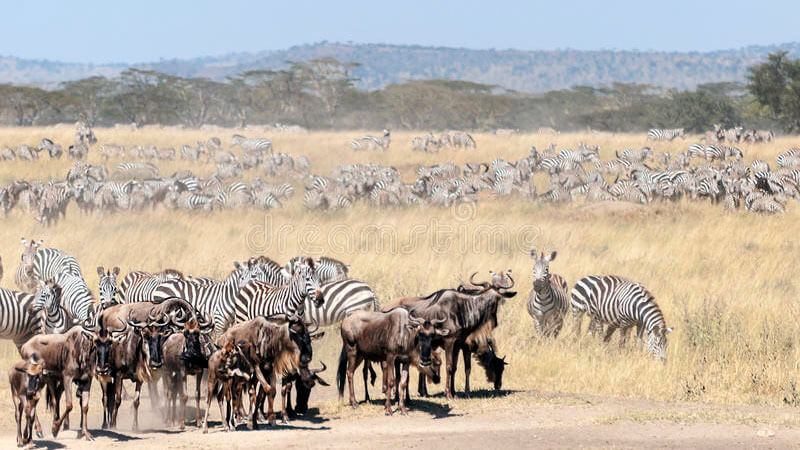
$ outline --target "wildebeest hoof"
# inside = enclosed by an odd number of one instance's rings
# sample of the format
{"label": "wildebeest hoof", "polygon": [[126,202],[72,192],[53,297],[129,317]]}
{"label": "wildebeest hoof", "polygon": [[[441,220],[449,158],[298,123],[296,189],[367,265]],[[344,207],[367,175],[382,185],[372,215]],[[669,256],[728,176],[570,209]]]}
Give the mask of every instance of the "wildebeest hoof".
{"label": "wildebeest hoof", "polygon": [[36,435],[38,439],[43,439],[44,437],[44,433],[42,431],[38,431],[37,430]]}

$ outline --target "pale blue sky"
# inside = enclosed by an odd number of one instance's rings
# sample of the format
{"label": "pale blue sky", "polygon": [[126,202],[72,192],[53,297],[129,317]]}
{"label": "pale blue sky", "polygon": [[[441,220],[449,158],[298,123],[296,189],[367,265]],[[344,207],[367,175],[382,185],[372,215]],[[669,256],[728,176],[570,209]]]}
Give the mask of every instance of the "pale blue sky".
{"label": "pale blue sky", "polygon": [[0,54],[31,58],[78,62],[142,62],[175,57],[184,58],[242,51],[260,51],[325,40],[342,42],[410,44],[476,48],[555,49],[622,49],[700,51],[734,48],[748,45],[780,43],[800,40],[800,1],[645,1],[470,1],[317,1],[295,0],[282,2],[226,0],[222,1],[108,1],[20,1],[4,0],[0,6],[4,19],[0,28]]}

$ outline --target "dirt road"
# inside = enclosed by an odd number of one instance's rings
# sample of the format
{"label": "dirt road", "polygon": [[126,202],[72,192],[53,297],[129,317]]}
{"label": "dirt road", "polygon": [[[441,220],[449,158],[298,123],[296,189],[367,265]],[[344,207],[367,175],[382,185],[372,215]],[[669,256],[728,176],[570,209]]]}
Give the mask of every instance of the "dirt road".
{"label": "dirt road", "polygon": [[[72,429],[53,439],[48,430],[44,440],[37,441],[38,447],[51,448],[169,448],[234,449],[276,447],[285,448],[463,448],[467,449],[556,448],[796,448],[800,443],[800,423],[796,409],[672,403],[555,393],[507,392],[498,396],[480,391],[474,398],[458,400],[454,408],[446,408],[440,397],[429,400],[418,400],[409,417],[384,416],[379,402],[363,405],[355,412],[334,399],[318,401],[309,418],[294,420],[290,425],[253,431],[222,432],[219,425],[216,405],[212,405],[213,429],[205,435],[190,425],[185,432],[165,428],[161,417],[153,412],[148,399],[143,400],[139,416],[143,431],[130,432],[130,403],[123,404],[119,430],[99,431],[99,408],[95,407],[89,423],[97,440],[90,442],[75,439],[79,414],[72,412]],[[11,423],[4,417],[0,448],[12,448],[16,444]],[[39,408],[44,424],[50,423],[50,414]],[[324,392],[321,397],[331,397],[331,392]]]}

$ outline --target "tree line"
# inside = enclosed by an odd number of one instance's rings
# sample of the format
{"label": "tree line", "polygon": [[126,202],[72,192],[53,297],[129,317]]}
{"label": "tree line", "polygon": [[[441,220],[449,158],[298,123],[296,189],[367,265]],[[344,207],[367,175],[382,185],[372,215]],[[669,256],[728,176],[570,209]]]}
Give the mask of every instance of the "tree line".
{"label": "tree line", "polygon": [[767,127],[792,131],[800,129],[800,60],[788,59],[785,51],[769,55],[764,63],[750,67],[747,83],[730,82],[702,84],[693,91],[682,91],[643,84],[616,83],[606,87],[581,86],[538,94],[521,93],[496,86],[456,80],[421,80],[389,85],[382,89],[367,91],[357,89],[352,72],[359,64],[328,58],[289,63],[283,70],[248,70],[222,82],[201,78],[185,78],[144,69],[128,69],[115,78],[93,77],[62,83],[53,89],[7,84],[0,85],[0,123],[15,126],[44,125],[82,120],[92,125],[134,124],[138,126],[153,124],[199,127],[204,125],[243,126],[258,124],[296,124],[311,129],[391,128],[396,129],[455,129],[488,130],[505,128],[527,131],[549,126],[560,130],[641,131],[655,127],[682,127],[691,132],[703,132],[716,123],[728,126]]}

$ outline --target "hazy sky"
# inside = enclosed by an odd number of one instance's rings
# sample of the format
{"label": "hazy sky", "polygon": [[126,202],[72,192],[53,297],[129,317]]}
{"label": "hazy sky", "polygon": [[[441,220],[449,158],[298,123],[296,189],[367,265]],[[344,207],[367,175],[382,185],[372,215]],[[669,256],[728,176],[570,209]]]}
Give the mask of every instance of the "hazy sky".
{"label": "hazy sky", "polygon": [[666,2],[638,1],[502,1],[496,0],[474,1],[400,0],[390,1],[319,1],[291,0],[278,2],[226,0],[208,1],[141,0],[120,2],[112,0],[80,1],[5,1],[0,5],[4,18],[0,31],[0,54],[30,58],[80,62],[142,62],[174,57],[183,58],[242,51],[270,50],[325,40],[342,42],[412,44],[476,48],[554,49],[559,48],[590,49],[693,50],[701,51],[734,48],[749,45],[800,41],[800,1],[672,0]]}

